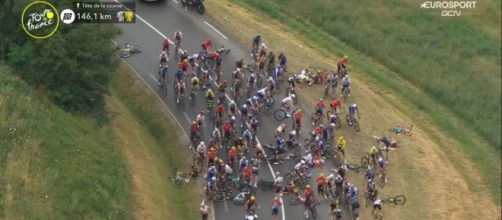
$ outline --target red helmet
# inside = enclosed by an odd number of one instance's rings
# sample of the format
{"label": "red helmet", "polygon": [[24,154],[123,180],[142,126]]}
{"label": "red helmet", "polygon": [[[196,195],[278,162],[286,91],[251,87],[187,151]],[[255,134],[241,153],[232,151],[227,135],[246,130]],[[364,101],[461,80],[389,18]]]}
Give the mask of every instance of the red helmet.
{"label": "red helmet", "polygon": [[203,115],[206,113],[203,111],[201,111],[200,114]]}

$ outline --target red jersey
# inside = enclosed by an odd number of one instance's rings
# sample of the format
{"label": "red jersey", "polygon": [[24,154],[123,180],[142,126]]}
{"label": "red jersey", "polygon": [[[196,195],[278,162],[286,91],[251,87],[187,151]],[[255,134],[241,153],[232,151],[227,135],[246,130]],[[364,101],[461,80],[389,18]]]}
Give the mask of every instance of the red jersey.
{"label": "red jersey", "polygon": [[189,64],[188,59],[184,59],[183,61],[179,63],[179,68],[183,71],[187,71],[188,66]]}
{"label": "red jersey", "polygon": [[317,125],[314,129],[314,132],[317,134],[321,134],[321,128],[318,126]]}
{"label": "red jersey", "polygon": [[228,153],[228,157],[230,158],[234,158],[236,156],[237,152],[237,150],[230,149]]}
{"label": "red jersey", "polygon": [[326,107],[324,106],[326,105],[322,102],[318,102],[316,105],[316,107],[317,109],[322,108]]}
{"label": "red jersey", "polygon": [[245,177],[249,179],[250,178],[253,176],[252,170],[248,167],[245,167],[243,170]]}
{"label": "red jersey", "polygon": [[223,125],[223,129],[225,133],[229,133],[231,131],[232,127],[230,123],[229,122],[225,122],[224,127]]}
{"label": "red jersey", "polygon": [[341,107],[341,104],[340,100],[333,100],[335,101],[331,102],[330,106],[333,108]]}
{"label": "red jersey", "polygon": [[341,65],[346,63],[348,59],[349,58],[343,57],[339,59],[337,63],[337,65]]}
{"label": "red jersey", "polygon": [[202,46],[203,44],[206,49],[209,47],[212,47],[212,41],[208,39],[207,39],[203,41]]}
{"label": "red jersey", "polygon": [[208,158],[209,160],[214,159],[217,155],[217,151],[209,151],[208,154]]}
{"label": "red jersey", "polygon": [[170,43],[169,39],[165,38],[167,39],[164,39],[163,44],[164,47],[168,47]]}
{"label": "red jersey", "polygon": [[216,113],[220,114],[224,112],[224,107],[222,105],[218,105],[216,109]]}
{"label": "red jersey", "polygon": [[197,124],[192,124],[190,128],[191,133],[196,133],[198,129],[198,128]]}
{"label": "red jersey", "polygon": [[316,182],[318,186],[325,185],[326,183],[326,178],[323,176],[318,176],[316,180]]}

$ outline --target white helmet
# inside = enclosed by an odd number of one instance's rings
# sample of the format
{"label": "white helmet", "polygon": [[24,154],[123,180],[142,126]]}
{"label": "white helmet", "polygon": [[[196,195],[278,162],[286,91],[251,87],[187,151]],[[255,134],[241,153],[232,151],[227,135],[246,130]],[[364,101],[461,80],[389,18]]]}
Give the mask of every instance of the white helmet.
{"label": "white helmet", "polygon": [[296,131],[294,130],[293,129],[290,133],[291,135],[296,136]]}
{"label": "white helmet", "polygon": [[256,76],[254,75],[256,74],[252,73],[249,75],[254,78]]}
{"label": "white helmet", "polygon": [[214,175],[211,179],[212,181],[216,181],[216,177]]}
{"label": "white helmet", "polygon": [[247,108],[247,105],[245,104],[243,104],[243,108]]}
{"label": "white helmet", "polygon": [[234,115],[233,117],[232,115],[231,120],[235,121],[236,119]]}
{"label": "white helmet", "polygon": [[315,139],[315,141],[319,141],[320,137],[319,139],[319,136],[316,136]]}
{"label": "white helmet", "polygon": [[355,108],[358,106],[354,103],[353,105],[352,103],[352,107]]}
{"label": "white helmet", "polygon": [[291,94],[290,96],[291,98],[295,98],[296,97],[295,94]]}
{"label": "white helmet", "polygon": [[276,173],[275,171],[275,176],[279,176],[280,174],[281,173],[277,171]]}
{"label": "white helmet", "polygon": [[336,126],[335,123],[331,123],[331,127],[334,128]]}
{"label": "white helmet", "polygon": [[205,145],[203,141],[202,142],[201,140],[200,145]]}
{"label": "white helmet", "polygon": [[271,81],[274,79],[271,77],[269,77],[268,80]]}
{"label": "white helmet", "polygon": [[211,90],[209,87],[208,92],[212,92],[212,88]]}
{"label": "white helmet", "polygon": [[266,47],[265,43],[261,43],[261,47]]}
{"label": "white helmet", "polygon": [[379,157],[378,160],[378,162],[383,162],[383,158],[381,157]]}

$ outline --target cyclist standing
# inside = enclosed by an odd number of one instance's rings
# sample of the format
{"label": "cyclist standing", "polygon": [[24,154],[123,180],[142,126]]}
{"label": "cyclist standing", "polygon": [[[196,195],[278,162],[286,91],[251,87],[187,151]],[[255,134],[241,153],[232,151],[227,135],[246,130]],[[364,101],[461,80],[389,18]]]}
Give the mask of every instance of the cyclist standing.
{"label": "cyclist standing", "polygon": [[337,62],[337,72],[340,74],[342,74],[343,71],[344,73],[346,69],[346,65],[348,61],[348,57],[349,56],[345,55],[344,56],[340,58]]}

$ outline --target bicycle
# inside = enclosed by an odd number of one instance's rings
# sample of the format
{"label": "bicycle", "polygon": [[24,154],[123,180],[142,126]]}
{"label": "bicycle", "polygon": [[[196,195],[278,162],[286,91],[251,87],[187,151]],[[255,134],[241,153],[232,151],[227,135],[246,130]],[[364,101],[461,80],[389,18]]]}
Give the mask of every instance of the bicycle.
{"label": "bicycle", "polygon": [[322,123],[322,114],[316,111],[314,114],[313,112],[311,116],[310,119],[311,117],[312,126],[314,126],[318,125]]}
{"label": "bicycle", "polygon": [[343,89],[342,93],[344,102],[347,102],[347,100],[349,96],[350,92],[350,88],[347,86],[348,87],[343,87]]}
{"label": "bicycle", "polygon": [[382,199],[382,203],[389,203],[389,205],[393,207],[397,205],[401,205],[400,206],[404,205],[406,201],[406,197],[403,195],[396,195],[398,196],[389,197],[385,199]]}
{"label": "bicycle", "polygon": [[137,54],[142,52],[142,51],[141,47],[134,45],[128,44],[130,43],[126,43],[122,46],[117,48],[116,53],[122,58],[127,58],[131,56],[133,54]]}
{"label": "bicycle", "polygon": [[360,131],[360,127],[357,117],[352,116],[352,118],[348,113],[346,116],[346,121],[349,126],[353,126],[356,132],[359,132]]}
{"label": "bicycle", "polygon": [[273,113],[274,119],[276,119],[278,121],[282,121],[287,118],[290,118],[291,116],[288,117],[289,113],[287,111],[287,104],[282,103],[284,104],[281,104],[280,108],[274,111]]}
{"label": "bicycle", "polygon": [[190,182],[192,176],[191,172],[181,172],[176,170],[178,169],[174,168],[173,171],[174,174],[175,172],[175,177],[173,177],[172,176],[171,181],[175,186],[176,187],[180,188],[185,186],[186,185]]}
{"label": "bicycle", "polygon": [[[336,112],[334,114],[336,115],[335,121],[335,125],[337,129],[340,129],[342,125],[341,120],[339,116],[340,113]],[[329,123],[331,120],[330,115],[333,114],[333,111],[332,110],[328,110],[326,116],[327,114],[327,119]]]}
{"label": "bicycle", "polygon": [[167,84],[166,80],[162,80],[158,83],[159,87],[158,85],[159,89],[159,91],[161,95],[166,97],[168,93]]}

